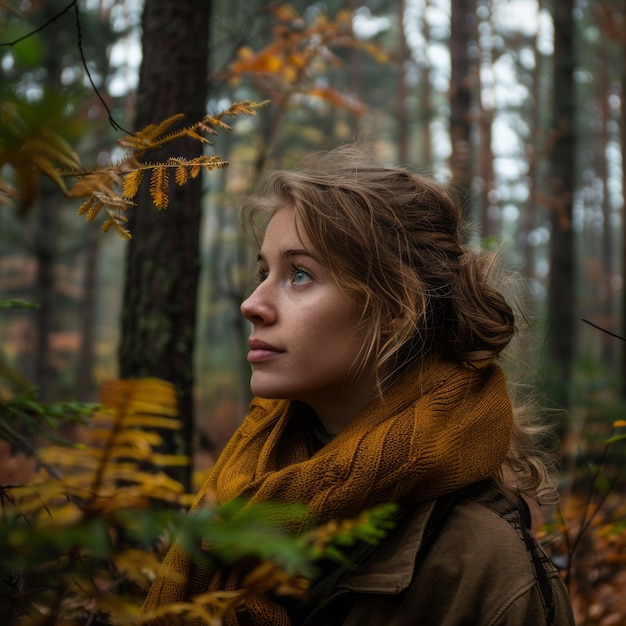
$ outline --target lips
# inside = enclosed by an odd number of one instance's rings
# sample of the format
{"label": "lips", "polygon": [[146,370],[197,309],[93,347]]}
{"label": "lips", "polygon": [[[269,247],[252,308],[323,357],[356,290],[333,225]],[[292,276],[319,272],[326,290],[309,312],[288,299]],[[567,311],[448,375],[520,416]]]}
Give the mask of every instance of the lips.
{"label": "lips", "polygon": [[284,351],[272,345],[257,339],[251,339],[248,340],[248,345],[250,349],[246,359],[251,363],[258,363],[272,359],[283,353]]}

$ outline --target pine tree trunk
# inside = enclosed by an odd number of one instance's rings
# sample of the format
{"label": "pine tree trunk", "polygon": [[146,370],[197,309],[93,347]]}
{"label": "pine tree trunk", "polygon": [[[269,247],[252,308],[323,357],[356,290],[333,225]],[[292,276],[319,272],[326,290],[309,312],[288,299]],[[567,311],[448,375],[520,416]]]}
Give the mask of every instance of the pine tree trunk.
{"label": "pine tree trunk", "polygon": [[421,80],[418,86],[418,100],[420,104],[420,112],[421,128],[417,131],[421,133],[421,152],[419,156],[421,165],[426,167],[433,168],[433,162],[431,128],[430,125],[434,114],[431,83],[431,72],[430,61],[428,53],[428,43],[431,39],[429,24],[426,16],[429,5],[429,0],[424,0],[424,6],[422,12],[421,26],[422,32],[422,38],[424,42],[423,60],[421,68]]}
{"label": "pine tree trunk", "polygon": [[398,22],[397,76],[396,91],[397,150],[398,156],[398,161],[402,164],[406,164],[409,160],[409,138],[410,140],[409,116],[407,104],[408,93],[406,81],[406,65],[410,57],[410,53],[405,36],[405,0],[397,0]]}
{"label": "pine tree trunk", "polygon": [[450,164],[452,175],[452,181],[461,194],[465,203],[469,202],[472,177],[472,154],[470,113],[472,100],[472,86],[471,65],[469,53],[469,45],[472,38],[473,26],[475,19],[475,0],[459,0],[451,3],[451,32],[450,47],[451,51],[450,118],[450,134],[452,149]]}
{"label": "pine tree trunk", "polygon": [[573,201],[575,174],[575,87],[574,80],[575,60],[573,0],[555,0],[553,10],[555,40],[554,59],[553,124],[556,139],[550,157],[550,192],[551,224],[550,275],[548,295],[548,313],[549,321],[548,344],[555,377],[561,387],[555,390],[555,399],[566,408],[570,405],[570,386],[572,365],[576,352],[576,282],[573,219]]}
{"label": "pine tree trunk", "polygon": [[[621,144],[622,166],[622,210],[621,214],[622,230],[621,266],[622,286],[621,311],[622,318],[621,333],[622,338],[626,338],[626,65],[624,65],[622,70],[621,83]],[[622,398],[626,400],[626,340],[621,342],[622,346],[621,355],[621,375],[622,385],[621,392]],[[622,19],[622,57],[626,57],[626,19]],[[622,5],[623,8],[622,15],[626,15],[626,0],[623,0]]]}
{"label": "pine tree trunk", "polygon": [[[126,280],[122,310],[119,362],[121,377],[157,377],[174,383],[178,394],[183,429],[178,438],[167,437],[165,445],[167,453],[192,455],[191,441],[194,428],[193,396],[197,290],[200,265],[199,244],[201,213],[201,181],[199,177],[179,188],[170,182],[169,209],[159,212],[152,204],[147,184],[143,185],[137,198],[137,209],[131,212],[129,225],[133,238],[129,243],[126,260]],[[142,42],[143,54],[137,98],[136,128],[161,121],[177,113],[185,114],[184,123],[196,122],[204,115],[208,89],[207,78],[210,2],[203,0],[179,0],[175,2],[160,0],[146,0],[142,19],[143,37]],[[163,160],[173,153],[188,159],[201,155],[201,145],[198,141],[182,140],[177,145],[170,144],[167,154],[151,154],[151,161]],[[169,472],[189,489],[191,472],[189,468]]]}

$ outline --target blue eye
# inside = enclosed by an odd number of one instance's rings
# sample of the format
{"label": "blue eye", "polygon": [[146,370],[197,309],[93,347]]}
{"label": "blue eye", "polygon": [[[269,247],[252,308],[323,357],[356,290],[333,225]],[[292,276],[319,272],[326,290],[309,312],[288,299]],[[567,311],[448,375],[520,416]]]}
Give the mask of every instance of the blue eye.
{"label": "blue eye", "polygon": [[292,269],[292,284],[300,284],[308,282],[313,279],[312,278],[308,271],[303,268],[294,266]]}

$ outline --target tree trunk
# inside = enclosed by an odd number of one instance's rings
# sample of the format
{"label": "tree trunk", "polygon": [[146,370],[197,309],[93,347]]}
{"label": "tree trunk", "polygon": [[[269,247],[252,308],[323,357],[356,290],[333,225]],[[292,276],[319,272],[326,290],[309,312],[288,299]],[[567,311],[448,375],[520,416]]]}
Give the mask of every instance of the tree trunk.
{"label": "tree trunk", "polygon": [[534,35],[533,48],[535,63],[531,73],[531,100],[529,140],[525,149],[528,165],[529,197],[523,208],[522,221],[522,233],[519,239],[522,243],[523,257],[522,272],[529,281],[535,278],[535,261],[534,252],[530,237],[536,226],[536,209],[539,204],[539,180],[541,171],[540,162],[544,156],[545,137],[542,131],[542,112],[543,108],[542,91],[540,82],[543,74],[543,56],[539,48],[539,30]]}
{"label": "tree trunk", "polygon": [[[622,286],[621,311],[622,319],[621,330],[622,328],[621,336],[626,339],[626,65],[622,65],[621,90],[621,145],[622,167],[622,210],[621,214],[622,232],[621,266]],[[622,382],[621,393],[623,399],[626,400],[626,340],[621,342],[622,346],[621,353],[621,378]],[[626,54],[626,19],[622,19],[622,59]],[[626,0],[622,1],[622,16],[626,15]]]}
{"label": "tree trunk", "polygon": [[[354,46],[351,51],[350,56],[350,90],[353,97],[360,101],[362,100],[362,53],[358,46]],[[349,114],[348,120],[351,130],[353,140],[358,140],[360,136],[360,115]],[[356,0],[348,0],[348,8],[353,15],[356,11],[359,4]]]}
{"label": "tree trunk", "polygon": [[[147,184],[143,185],[137,198],[137,207],[130,215],[129,225],[133,238],[129,243],[126,260],[126,281],[123,299],[119,353],[120,376],[129,378],[156,377],[172,382],[177,390],[183,430],[178,438],[167,437],[164,444],[166,453],[192,455],[191,441],[194,428],[193,396],[197,290],[200,265],[199,244],[201,213],[201,181],[200,177],[180,187],[170,183],[169,208],[161,213],[153,206]],[[177,113],[185,114],[184,123],[196,122],[204,115],[208,89],[207,78],[210,3],[205,0],[180,0],[173,2],[146,0],[142,20],[143,34],[142,43],[143,53],[137,97],[136,128],[159,122]],[[167,148],[168,154],[156,153],[150,156],[151,161],[161,161],[172,154],[191,159],[202,154],[201,143],[187,139]],[[189,489],[191,472],[188,468],[169,472]]]}
{"label": "tree trunk", "polygon": [[[475,86],[478,111],[479,148],[477,160],[481,182],[481,189],[478,195],[480,207],[482,234],[483,239],[499,236],[500,230],[500,219],[501,213],[499,199],[497,193],[494,168],[494,158],[492,146],[492,132],[495,102],[493,93],[494,89],[492,49],[493,34],[491,31],[488,37],[476,37],[480,42],[483,38],[489,43],[479,44],[481,61],[475,67]],[[488,10],[487,16],[482,21],[480,27],[492,30],[491,22],[492,4],[491,0],[487,0],[481,5]],[[483,81],[483,70],[492,77],[487,82]]]}
{"label": "tree trunk", "polygon": [[[602,188],[602,201],[601,208],[603,216],[603,226],[600,238],[600,246],[599,257],[602,262],[602,274],[597,286],[598,292],[595,301],[598,308],[594,313],[598,316],[602,325],[609,329],[612,325],[613,303],[613,295],[611,281],[613,273],[613,230],[611,226],[612,219],[609,195],[609,164],[606,154],[606,148],[610,143],[609,125],[611,121],[609,102],[611,87],[609,73],[610,59],[608,38],[602,38],[598,43],[599,47],[598,60],[596,73],[597,79],[598,120],[599,127],[597,148],[597,172]],[[601,345],[600,354],[605,367],[610,371],[614,371],[615,361],[614,357],[616,345],[612,337],[603,333],[599,338]]]}
{"label": "tree trunk", "polygon": [[409,143],[410,133],[409,116],[407,104],[408,93],[406,81],[406,65],[410,58],[410,54],[405,35],[405,0],[397,0],[398,22],[397,78],[396,91],[397,152],[398,161],[403,164],[407,163],[409,159]]}
{"label": "tree trunk", "polygon": [[474,31],[475,15],[475,0],[459,0],[451,3],[451,38],[450,42],[451,58],[450,105],[450,136],[452,147],[450,162],[452,174],[452,182],[459,191],[464,202],[468,203],[470,197],[472,177],[472,154],[471,133],[472,79],[469,46]]}
{"label": "tree trunk", "polygon": [[97,321],[98,265],[101,234],[92,227],[87,230],[86,238],[89,244],[85,252],[85,264],[81,313],[80,317],[81,323],[81,341],[78,359],[77,384],[76,383],[77,397],[82,401],[94,401],[95,387],[93,374],[94,354],[95,333]]}
{"label": "tree trunk", "polygon": [[548,345],[555,378],[562,387],[555,390],[555,399],[566,408],[570,405],[570,385],[572,365],[576,352],[576,298],[575,245],[572,219],[575,172],[575,85],[574,81],[575,59],[573,7],[573,0],[554,0],[553,13],[555,39],[554,58],[553,123],[556,137],[550,157],[550,195],[551,223],[550,270],[548,297],[548,312],[549,322]]}
{"label": "tree trunk", "polygon": [[420,74],[421,78],[420,84],[418,84],[420,109],[421,129],[419,129],[421,136],[420,147],[421,145],[420,162],[423,167],[434,168],[432,149],[431,124],[434,112],[434,108],[432,98],[430,58],[428,52],[428,43],[431,39],[428,21],[426,17],[429,5],[429,0],[424,0],[424,6],[422,12],[421,26],[422,30],[422,37],[424,44],[423,57]]}
{"label": "tree trunk", "polygon": [[42,185],[42,189],[37,210],[37,220],[34,251],[37,261],[36,285],[35,290],[35,301],[38,305],[35,359],[35,382],[39,389],[39,399],[44,402],[53,400],[52,385],[54,374],[51,363],[50,336],[55,326],[56,309],[55,268],[58,258],[57,244],[58,236],[58,191],[46,180]]}

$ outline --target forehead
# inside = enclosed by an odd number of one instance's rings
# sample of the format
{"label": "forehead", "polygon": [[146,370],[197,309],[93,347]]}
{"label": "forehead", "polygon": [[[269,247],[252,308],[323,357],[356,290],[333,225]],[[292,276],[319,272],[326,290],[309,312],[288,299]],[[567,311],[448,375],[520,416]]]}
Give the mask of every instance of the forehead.
{"label": "forehead", "polygon": [[300,222],[295,211],[291,208],[280,208],[273,213],[269,219],[265,230],[261,247],[262,251],[269,251],[274,248],[286,249],[287,248],[302,248],[313,252],[315,248]]}

